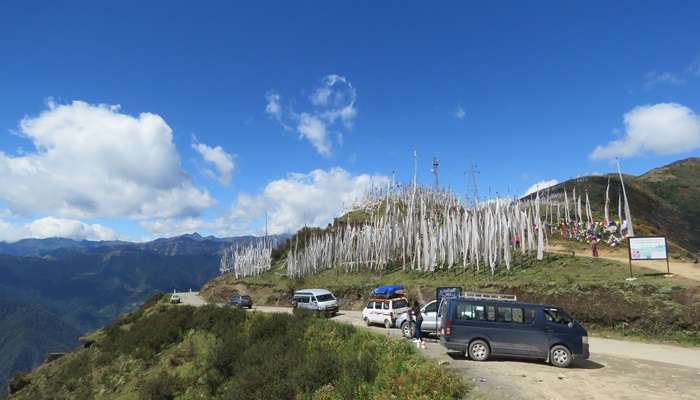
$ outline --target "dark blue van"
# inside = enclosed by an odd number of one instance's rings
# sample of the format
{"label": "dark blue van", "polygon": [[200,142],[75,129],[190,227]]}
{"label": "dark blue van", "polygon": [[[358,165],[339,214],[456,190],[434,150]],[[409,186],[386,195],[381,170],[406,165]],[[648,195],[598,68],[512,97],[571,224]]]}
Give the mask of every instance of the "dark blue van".
{"label": "dark blue van", "polygon": [[586,329],[561,308],[551,306],[504,301],[481,299],[458,298],[443,300],[439,310],[441,344],[449,350],[461,351],[473,360],[483,361],[492,356],[509,356],[542,359],[558,367],[568,367],[574,359],[587,359],[589,355],[588,335]]}

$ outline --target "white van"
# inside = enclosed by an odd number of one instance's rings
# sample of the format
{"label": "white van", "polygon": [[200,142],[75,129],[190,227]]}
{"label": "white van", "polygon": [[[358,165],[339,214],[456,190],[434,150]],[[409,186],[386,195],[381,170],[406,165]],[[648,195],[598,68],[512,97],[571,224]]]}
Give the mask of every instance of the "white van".
{"label": "white van", "polygon": [[404,297],[398,297],[394,298],[372,298],[367,304],[362,313],[362,318],[368,326],[372,324],[383,324],[387,329],[394,326],[396,318],[409,310],[409,301]]}
{"label": "white van", "polygon": [[338,310],[338,304],[337,300],[331,292],[325,289],[302,289],[294,292],[292,304],[294,308],[312,310],[330,317],[335,316]]}

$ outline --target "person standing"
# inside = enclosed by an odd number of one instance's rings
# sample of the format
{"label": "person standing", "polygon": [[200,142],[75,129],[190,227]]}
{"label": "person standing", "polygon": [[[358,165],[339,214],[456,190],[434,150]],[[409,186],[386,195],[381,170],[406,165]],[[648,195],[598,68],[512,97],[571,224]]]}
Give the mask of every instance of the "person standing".
{"label": "person standing", "polygon": [[592,253],[592,257],[598,258],[598,252],[597,245],[598,239],[595,237],[594,237],[591,242]]}
{"label": "person standing", "polygon": [[422,340],[422,336],[421,327],[423,320],[422,314],[419,305],[418,301],[416,300],[413,305],[411,312],[414,321],[415,327],[415,339],[419,344]]}

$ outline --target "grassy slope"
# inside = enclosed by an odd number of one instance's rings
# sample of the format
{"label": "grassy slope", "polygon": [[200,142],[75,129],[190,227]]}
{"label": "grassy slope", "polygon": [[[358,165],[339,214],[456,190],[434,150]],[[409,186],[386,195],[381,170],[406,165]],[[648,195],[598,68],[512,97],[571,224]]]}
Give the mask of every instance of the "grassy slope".
{"label": "grassy slope", "polygon": [[292,291],[304,287],[322,287],[330,289],[341,299],[341,308],[361,309],[372,288],[382,284],[403,284],[408,290],[410,296],[424,302],[435,297],[435,288],[442,286],[461,286],[466,290],[496,292],[517,294],[520,300],[538,303],[556,304],[567,309],[594,331],[616,336],[624,336],[694,345],[700,345],[700,287],[698,282],[678,277],[666,278],[651,270],[634,267],[634,273],[640,277],[631,283],[624,280],[629,274],[626,264],[613,261],[551,254],[542,262],[525,258],[516,258],[512,272],[501,271],[493,276],[485,270],[477,274],[472,271],[456,270],[429,274],[395,271],[382,275],[338,273],[332,269],[303,280],[289,280],[284,276],[282,263],[278,264],[276,269],[262,276],[238,280],[229,275],[217,277],[202,288],[202,293],[209,301],[222,301],[235,291],[250,292],[258,304],[288,305]]}
{"label": "grassy slope", "polygon": [[145,307],[90,336],[94,344],[89,348],[82,348],[58,360],[42,366],[31,373],[14,378],[14,384],[22,382],[26,384],[12,399],[197,399],[205,398],[226,399],[294,399],[393,398],[437,399],[466,398],[470,387],[458,377],[420,356],[415,348],[406,343],[326,320],[302,315],[248,313],[226,307],[205,307],[171,306],[161,298],[155,298]]}
{"label": "grassy slope", "polygon": [[[697,257],[697,252],[700,248],[700,158],[689,158],[652,170],[638,177],[628,175],[624,177],[626,190],[637,235],[664,235],[668,237],[673,254],[689,258]],[[561,192],[565,186],[571,200],[572,191],[575,186],[578,195],[588,192],[595,219],[602,219],[608,176],[588,176],[568,180],[549,189],[552,194]],[[618,195],[621,191],[617,174],[610,174],[610,216],[617,220],[617,211]],[[540,195],[546,197],[546,191]],[[575,211],[571,209],[572,216]]]}

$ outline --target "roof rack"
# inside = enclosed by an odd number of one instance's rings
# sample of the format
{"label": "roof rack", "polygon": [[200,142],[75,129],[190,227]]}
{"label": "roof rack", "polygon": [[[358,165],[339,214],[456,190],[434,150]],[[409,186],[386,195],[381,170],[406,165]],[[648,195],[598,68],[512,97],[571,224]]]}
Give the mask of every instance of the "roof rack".
{"label": "roof rack", "polygon": [[486,293],[470,292],[466,292],[460,297],[465,298],[487,300],[510,301],[517,302],[517,295],[504,294]]}

